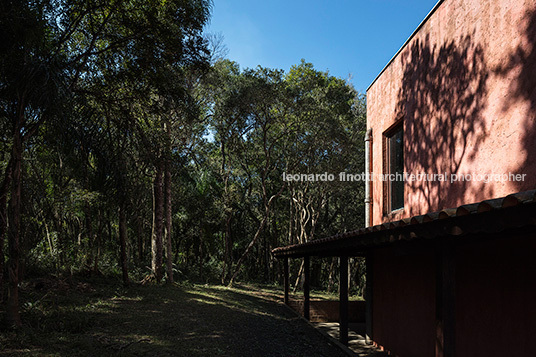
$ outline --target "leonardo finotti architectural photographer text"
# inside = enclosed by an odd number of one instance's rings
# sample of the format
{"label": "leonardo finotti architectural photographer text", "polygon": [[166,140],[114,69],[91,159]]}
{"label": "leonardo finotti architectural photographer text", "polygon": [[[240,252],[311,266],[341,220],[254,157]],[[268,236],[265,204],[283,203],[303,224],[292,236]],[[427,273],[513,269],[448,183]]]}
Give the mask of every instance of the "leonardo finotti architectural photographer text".
{"label": "leonardo finotti architectural photographer text", "polygon": [[289,182],[331,182],[335,181],[346,182],[373,181],[388,181],[421,182],[425,181],[430,182],[448,182],[452,183],[457,182],[482,182],[486,183],[493,182],[504,182],[508,181],[515,182],[520,182],[526,179],[527,174],[511,173],[446,173],[448,172],[431,174],[427,173],[408,173],[408,172],[392,174],[379,174],[361,173],[355,174],[344,172],[336,174],[326,172],[322,173],[311,173],[307,174],[299,173],[288,173],[283,172],[283,180]]}

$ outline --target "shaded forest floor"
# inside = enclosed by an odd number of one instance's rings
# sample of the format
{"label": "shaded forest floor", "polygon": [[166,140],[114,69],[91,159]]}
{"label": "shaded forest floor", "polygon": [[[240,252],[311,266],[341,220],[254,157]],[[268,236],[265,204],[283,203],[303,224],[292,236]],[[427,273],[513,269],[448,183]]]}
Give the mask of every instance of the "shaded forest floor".
{"label": "shaded forest floor", "polygon": [[185,356],[345,356],[338,348],[319,336],[317,332],[275,300],[279,298],[272,290],[243,285],[232,289],[216,286],[134,286],[124,289],[103,281],[68,283],[59,279],[43,278],[26,283],[22,288],[24,326],[18,331],[0,330],[0,356]]}

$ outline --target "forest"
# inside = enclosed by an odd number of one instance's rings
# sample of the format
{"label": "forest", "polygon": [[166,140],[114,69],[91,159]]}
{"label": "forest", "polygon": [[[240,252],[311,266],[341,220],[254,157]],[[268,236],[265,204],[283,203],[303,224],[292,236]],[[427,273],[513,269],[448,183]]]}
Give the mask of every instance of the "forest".
{"label": "forest", "polygon": [[[304,60],[287,69],[245,68],[227,58],[224,35],[205,32],[211,17],[211,0],[37,0],[33,1],[1,1],[0,12],[0,293],[8,324],[21,325],[19,288],[27,277],[45,275],[68,277],[75,275],[99,275],[116,279],[118,284],[171,284],[185,281],[231,285],[239,281],[272,284],[281,282],[282,266],[270,253],[276,247],[309,241],[364,226],[364,183],[338,181],[339,172],[354,174],[363,172],[366,111],[365,96],[354,89],[349,80],[338,78]],[[312,260],[312,284],[320,289],[337,290],[337,259]],[[336,179],[303,182],[284,180],[286,174],[317,174],[332,173]],[[352,260],[355,293],[361,294],[363,262]],[[301,272],[300,261],[291,262],[292,285],[299,286]]]}

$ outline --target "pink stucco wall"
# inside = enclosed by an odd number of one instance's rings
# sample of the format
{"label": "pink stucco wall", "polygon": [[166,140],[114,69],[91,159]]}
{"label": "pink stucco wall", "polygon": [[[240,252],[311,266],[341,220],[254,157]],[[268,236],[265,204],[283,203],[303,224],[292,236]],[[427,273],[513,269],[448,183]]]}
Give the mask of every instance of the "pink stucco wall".
{"label": "pink stucco wall", "polygon": [[372,189],[372,215],[374,224],[502,196],[536,187],[536,160],[532,159],[536,150],[536,2],[532,0],[445,0],[367,91],[367,126],[372,129],[373,139],[371,168],[374,174],[383,173],[382,152],[382,134],[398,120],[404,120],[404,171],[411,173],[447,173],[450,180],[452,174],[526,174],[524,182],[506,181],[486,182],[478,181],[434,182],[424,181],[406,182],[404,208],[395,214],[383,214],[383,184],[376,177]]}
{"label": "pink stucco wall", "polygon": [[459,246],[457,250],[456,275],[456,357],[484,356],[489,357],[518,356],[535,356],[536,340],[534,336],[536,329],[536,287],[534,283],[536,279],[536,261],[533,254],[536,249],[536,238],[534,234],[504,236],[498,239]]}
{"label": "pink stucco wall", "polygon": [[388,351],[394,356],[407,357],[425,357],[434,356],[436,327],[435,316],[435,283],[435,254],[433,249],[427,248],[403,250],[392,247],[378,249],[374,251],[374,274],[372,306],[373,324],[372,336],[375,343]]}
{"label": "pink stucco wall", "polygon": [[[534,233],[521,232],[507,235],[499,234],[476,237],[455,246],[454,251],[456,271],[455,300],[455,348],[457,357],[485,356],[490,357],[517,356],[535,356],[536,341],[534,337],[536,330],[536,261],[534,257],[536,242]],[[421,244],[410,248],[393,246],[376,249],[373,254],[374,266],[372,336],[376,344],[390,352],[393,356],[408,357],[427,357],[435,355],[436,331],[436,291],[437,246]]]}

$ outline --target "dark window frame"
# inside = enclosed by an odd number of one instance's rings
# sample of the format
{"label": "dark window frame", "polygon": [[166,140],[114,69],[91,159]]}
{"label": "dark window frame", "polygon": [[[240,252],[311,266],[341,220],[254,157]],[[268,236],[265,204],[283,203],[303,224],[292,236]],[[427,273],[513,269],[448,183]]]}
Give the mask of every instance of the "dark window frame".
{"label": "dark window frame", "polygon": [[[403,121],[399,120],[383,133],[383,173],[388,175],[397,173],[398,172],[403,175],[404,171],[404,130]],[[383,180],[384,194],[383,196],[384,216],[403,209],[405,201],[405,186],[403,181],[396,182],[389,180]],[[393,160],[397,160],[399,162],[393,162]],[[396,144],[396,148],[392,146]]]}

